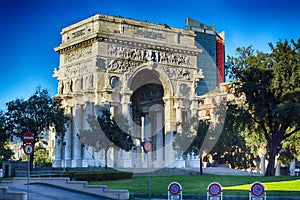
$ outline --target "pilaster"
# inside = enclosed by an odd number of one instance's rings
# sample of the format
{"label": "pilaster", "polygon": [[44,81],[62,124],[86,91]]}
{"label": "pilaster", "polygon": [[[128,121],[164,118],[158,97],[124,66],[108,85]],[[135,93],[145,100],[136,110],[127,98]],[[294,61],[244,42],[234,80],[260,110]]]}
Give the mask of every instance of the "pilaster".
{"label": "pilaster", "polygon": [[83,105],[77,104],[76,103],[74,110],[75,108],[75,113],[74,120],[72,120],[73,126],[74,127],[73,132],[73,153],[72,166],[75,167],[81,167],[82,165],[82,144],[79,137],[79,131],[81,131],[83,127]]}

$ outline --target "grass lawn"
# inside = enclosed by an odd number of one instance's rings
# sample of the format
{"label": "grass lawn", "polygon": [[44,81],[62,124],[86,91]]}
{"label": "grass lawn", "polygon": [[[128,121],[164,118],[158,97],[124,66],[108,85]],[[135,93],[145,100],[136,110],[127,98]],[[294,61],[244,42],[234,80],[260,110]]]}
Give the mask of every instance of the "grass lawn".
{"label": "grass lawn", "polygon": [[[251,183],[258,181],[264,183],[266,188],[267,194],[269,196],[300,196],[300,177],[291,177],[287,176],[275,177],[239,176],[231,176],[209,175],[171,175],[151,175],[150,182],[151,180],[151,194],[167,194],[167,188],[170,182],[177,182],[181,184],[182,188],[183,194],[206,194],[207,187],[210,183],[215,181],[220,183],[223,188],[223,195],[248,195],[249,188]],[[88,183],[91,185],[107,185],[109,189],[122,189],[129,190],[130,193],[141,193],[148,194],[148,188],[147,175],[141,175],[135,174],[132,179],[114,181],[92,182]]]}

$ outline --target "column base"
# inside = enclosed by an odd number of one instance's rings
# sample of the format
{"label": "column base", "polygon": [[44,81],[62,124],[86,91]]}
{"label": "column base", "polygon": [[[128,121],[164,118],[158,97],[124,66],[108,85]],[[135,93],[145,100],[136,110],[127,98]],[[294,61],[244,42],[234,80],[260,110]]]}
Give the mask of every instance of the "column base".
{"label": "column base", "polygon": [[167,167],[170,168],[185,168],[185,160],[175,160],[175,161],[168,165]]}
{"label": "column base", "polygon": [[165,162],[163,161],[154,161],[153,164],[154,168],[164,168],[165,166],[164,167]]}
{"label": "column base", "polygon": [[62,167],[62,160],[54,160],[52,164],[53,169],[54,168],[58,168]]}
{"label": "column base", "polygon": [[70,159],[66,160],[61,160],[60,163],[61,161],[60,165],[61,163],[60,167],[66,168],[67,167],[71,168],[72,166],[72,160]]}
{"label": "column base", "polygon": [[96,161],[92,159],[86,159],[82,160],[82,167],[95,167],[98,165],[94,162]]}
{"label": "column base", "polygon": [[127,160],[122,160],[118,162],[118,166],[116,167],[123,168],[132,168],[133,164],[132,166],[132,160],[126,159]]}
{"label": "column base", "polygon": [[74,159],[76,160],[72,160],[72,167],[82,167],[82,160],[80,159]]}
{"label": "column base", "polygon": [[188,167],[195,168],[199,168],[200,166],[200,161],[198,160],[189,160],[187,161],[186,162],[186,166]]}

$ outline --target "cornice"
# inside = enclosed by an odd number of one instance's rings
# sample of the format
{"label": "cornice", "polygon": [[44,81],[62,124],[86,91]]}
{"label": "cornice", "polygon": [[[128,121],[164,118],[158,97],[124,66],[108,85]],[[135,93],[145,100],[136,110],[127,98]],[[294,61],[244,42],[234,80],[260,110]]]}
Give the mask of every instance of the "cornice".
{"label": "cornice", "polygon": [[200,53],[202,53],[202,49],[189,47],[181,45],[177,45],[166,43],[152,42],[154,41],[133,40],[132,38],[126,37],[118,37],[115,36],[111,37],[103,38],[102,41],[107,43],[127,46],[135,48],[144,49],[150,49],[162,51],[179,53],[191,55],[196,55]]}
{"label": "cornice", "polygon": [[88,37],[69,43],[65,43],[53,49],[57,52],[61,54],[61,53],[77,48],[91,45],[95,42],[102,42],[116,44],[133,47],[134,48],[152,49],[162,51],[179,53],[191,55],[196,55],[200,53],[202,53],[202,49],[190,47],[182,45],[177,45],[165,43],[161,43],[152,41],[148,41],[146,40],[144,41],[140,39],[138,41],[133,39],[129,37],[125,37],[120,35],[98,34],[93,34]]}

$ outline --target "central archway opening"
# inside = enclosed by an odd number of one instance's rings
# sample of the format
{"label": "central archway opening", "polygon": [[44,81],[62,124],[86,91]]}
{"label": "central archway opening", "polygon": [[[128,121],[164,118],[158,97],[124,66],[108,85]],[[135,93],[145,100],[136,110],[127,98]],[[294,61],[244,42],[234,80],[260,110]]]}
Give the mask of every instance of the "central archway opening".
{"label": "central archway opening", "polygon": [[[164,93],[164,89],[163,85],[159,79],[159,75],[156,71],[152,70],[144,69],[136,74],[132,80],[130,88],[133,92],[131,97],[132,107],[132,111],[131,113],[133,121],[136,124],[134,132],[135,137],[142,141],[148,140],[152,141],[152,151],[149,157],[150,162],[152,163],[153,167],[158,167],[162,165],[164,160],[164,155],[163,148],[165,143],[164,124],[164,103],[163,99]],[[142,159],[140,163],[143,163],[143,158],[137,158],[137,160]],[[142,150],[137,148],[137,153]],[[139,163],[136,164],[138,167]]]}

